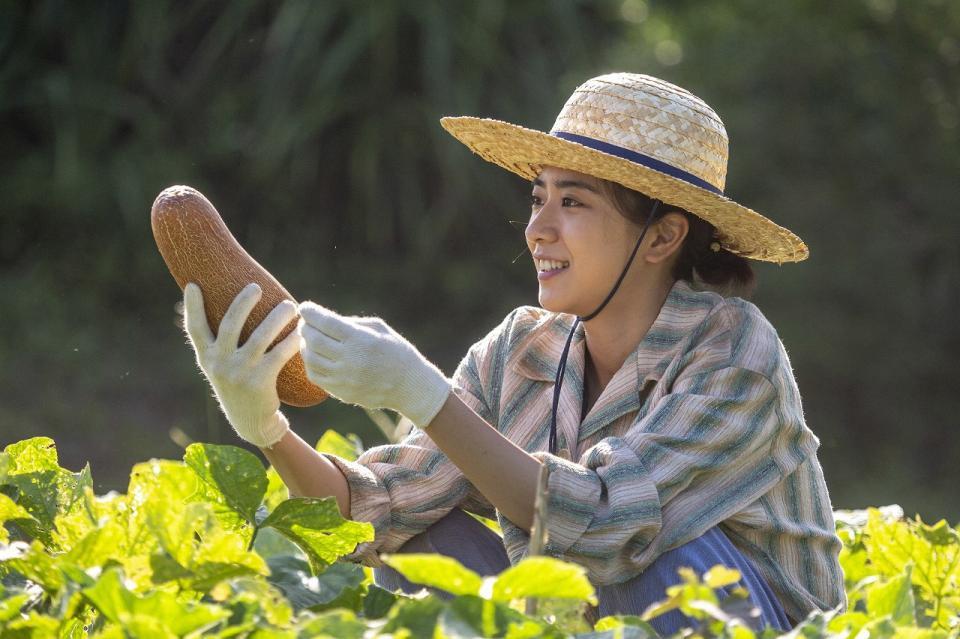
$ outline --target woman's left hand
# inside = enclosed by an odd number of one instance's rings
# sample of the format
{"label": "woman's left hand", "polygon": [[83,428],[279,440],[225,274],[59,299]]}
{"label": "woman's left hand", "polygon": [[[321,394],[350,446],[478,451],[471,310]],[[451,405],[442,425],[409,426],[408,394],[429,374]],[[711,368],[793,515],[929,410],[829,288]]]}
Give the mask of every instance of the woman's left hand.
{"label": "woman's left hand", "polygon": [[414,346],[378,317],[347,317],[312,302],[303,302],[299,305],[300,319],[298,326],[301,335],[300,350],[309,380],[343,402],[370,408],[385,408],[396,410],[422,429],[430,423],[444,404],[452,388],[451,383],[436,366],[424,358]]}

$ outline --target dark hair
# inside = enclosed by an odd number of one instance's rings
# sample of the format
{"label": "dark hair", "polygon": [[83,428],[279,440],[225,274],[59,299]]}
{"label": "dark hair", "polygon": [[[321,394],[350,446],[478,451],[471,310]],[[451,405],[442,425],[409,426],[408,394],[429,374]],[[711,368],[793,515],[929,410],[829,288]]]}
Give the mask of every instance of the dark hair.
{"label": "dark hair", "polygon": [[[756,286],[756,277],[748,260],[721,247],[719,251],[711,251],[711,245],[715,240],[716,228],[705,220],[681,208],[663,203],[657,211],[657,218],[674,211],[680,213],[688,219],[689,230],[670,273],[676,279],[682,279],[694,285],[712,289],[722,294],[749,298]],[[645,224],[654,202],[652,198],[614,182],[598,179],[602,194],[630,221],[640,226]]]}

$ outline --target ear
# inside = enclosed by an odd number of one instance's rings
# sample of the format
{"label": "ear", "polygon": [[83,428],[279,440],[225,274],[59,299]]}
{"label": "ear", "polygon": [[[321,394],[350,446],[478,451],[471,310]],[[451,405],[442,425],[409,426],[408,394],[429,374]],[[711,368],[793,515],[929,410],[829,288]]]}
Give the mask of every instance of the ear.
{"label": "ear", "polygon": [[681,213],[674,211],[667,213],[650,227],[648,233],[653,236],[645,257],[646,261],[653,263],[662,263],[679,250],[689,230],[689,223],[686,217]]}

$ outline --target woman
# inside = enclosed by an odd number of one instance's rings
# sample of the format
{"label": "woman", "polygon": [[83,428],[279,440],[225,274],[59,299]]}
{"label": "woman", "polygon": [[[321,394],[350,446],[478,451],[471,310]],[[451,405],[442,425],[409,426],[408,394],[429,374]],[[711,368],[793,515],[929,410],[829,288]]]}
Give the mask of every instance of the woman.
{"label": "woman", "polygon": [[[586,81],[568,100],[549,134],[493,120],[445,117],[441,124],[477,154],[533,181],[526,240],[538,273],[540,307],[520,306],[469,350],[450,380],[380,318],[345,317],[309,301],[300,305],[301,327],[264,355],[268,345],[297,312],[292,303],[278,305],[239,350],[238,331],[260,296],[254,285],[241,292],[224,318],[216,341],[205,320],[198,287],[185,290],[187,329],[201,365],[238,435],[261,447],[294,495],[335,496],[345,517],[373,523],[377,536],[347,558],[377,567],[379,552],[438,551],[488,575],[520,560],[527,551],[538,472],[543,464],[549,469],[546,553],[583,564],[598,590],[599,614],[639,614],[678,579],[676,568],[685,564],[701,572],[718,562],[739,569],[763,624],[786,630],[813,610],[846,605],[830,499],[816,455],[818,440],[806,426],[788,357],[774,329],[752,303],[699,288],[749,289],[753,276],[746,258],[779,262],[804,260],[808,249],[793,233],[723,196],[727,157],[727,135],[719,118],[704,102],[677,86],[640,74],[611,74]],[[290,429],[274,390],[277,371],[299,349],[311,380],[346,403],[397,410],[419,427],[403,443],[369,449],[355,462],[317,453]],[[497,517],[504,532],[503,542],[462,511]],[[653,620],[655,629],[669,635],[686,620],[676,611]],[[379,583],[409,589],[413,586],[384,566],[374,572]]]}

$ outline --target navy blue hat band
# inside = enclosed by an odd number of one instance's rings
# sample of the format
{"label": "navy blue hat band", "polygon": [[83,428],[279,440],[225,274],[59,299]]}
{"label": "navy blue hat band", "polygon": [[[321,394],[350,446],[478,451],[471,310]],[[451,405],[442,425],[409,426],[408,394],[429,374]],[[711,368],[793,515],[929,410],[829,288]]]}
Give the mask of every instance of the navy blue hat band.
{"label": "navy blue hat band", "polygon": [[669,164],[641,153],[606,142],[580,135],[560,131],[551,133],[555,137],[577,143],[595,150],[619,157],[661,172],[722,196],[723,191],[706,181]]}

